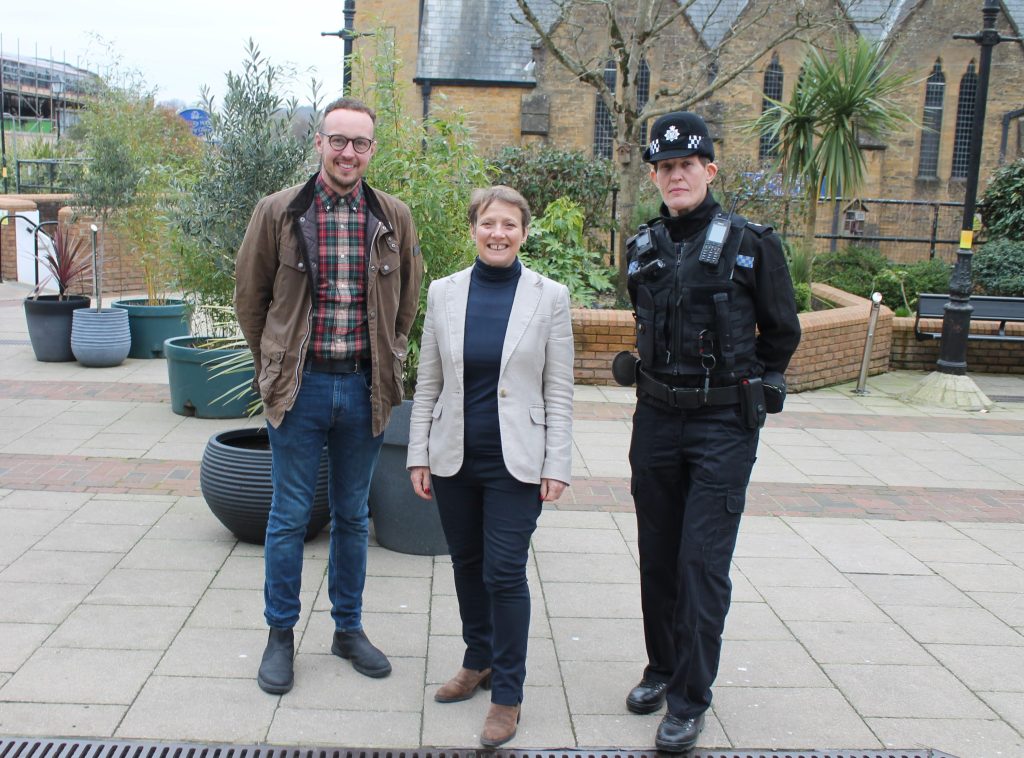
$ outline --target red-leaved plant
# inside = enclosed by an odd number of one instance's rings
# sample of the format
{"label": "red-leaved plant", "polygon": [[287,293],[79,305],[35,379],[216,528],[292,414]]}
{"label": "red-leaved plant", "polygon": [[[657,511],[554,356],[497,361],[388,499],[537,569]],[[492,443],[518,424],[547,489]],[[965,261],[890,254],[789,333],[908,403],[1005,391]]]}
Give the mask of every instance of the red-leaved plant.
{"label": "red-leaved plant", "polygon": [[49,240],[48,250],[39,250],[38,260],[48,273],[46,277],[36,286],[31,296],[35,298],[41,294],[43,287],[51,281],[55,282],[59,293],[59,299],[65,299],[69,288],[90,269],[91,261],[85,238],[81,236],[73,237],[65,226],[58,224]]}

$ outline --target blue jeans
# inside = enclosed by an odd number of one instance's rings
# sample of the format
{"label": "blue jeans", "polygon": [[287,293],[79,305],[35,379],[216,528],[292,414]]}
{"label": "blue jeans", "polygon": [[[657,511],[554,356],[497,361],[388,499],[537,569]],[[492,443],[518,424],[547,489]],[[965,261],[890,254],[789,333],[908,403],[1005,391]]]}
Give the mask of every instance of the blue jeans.
{"label": "blue jeans", "polygon": [[362,373],[334,374],[305,371],[296,401],[278,428],[267,426],[271,445],[273,495],[265,542],[265,619],[270,628],[291,629],[299,620],[304,537],[312,509],[321,452],[326,442],[329,459],[329,497],[331,517],[328,587],[336,629],[348,631],[361,629],[362,594],[365,581],[368,534],[368,490],[384,437],[372,435],[369,378]]}

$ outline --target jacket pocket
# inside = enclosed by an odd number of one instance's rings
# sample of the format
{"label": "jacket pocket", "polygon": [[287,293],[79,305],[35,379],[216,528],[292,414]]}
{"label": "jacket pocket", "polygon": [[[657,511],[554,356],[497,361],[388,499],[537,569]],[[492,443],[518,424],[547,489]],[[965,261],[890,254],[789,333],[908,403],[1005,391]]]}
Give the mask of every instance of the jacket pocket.
{"label": "jacket pocket", "polygon": [[260,394],[264,402],[268,402],[273,396],[280,379],[285,355],[285,348],[264,335],[261,341],[261,370],[258,382]]}
{"label": "jacket pocket", "polygon": [[541,406],[530,406],[530,416],[533,423],[543,427],[546,427],[545,409]]}

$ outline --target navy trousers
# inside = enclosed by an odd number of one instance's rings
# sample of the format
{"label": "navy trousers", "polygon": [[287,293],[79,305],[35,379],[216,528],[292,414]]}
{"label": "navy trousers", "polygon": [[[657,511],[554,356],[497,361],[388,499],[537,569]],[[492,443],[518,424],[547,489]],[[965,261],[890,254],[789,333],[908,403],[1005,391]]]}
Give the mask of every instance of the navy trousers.
{"label": "navy trousers", "polygon": [[667,683],[667,711],[678,718],[694,718],[710,708],[711,688],[719,667],[721,637],[731,598],[729,571],[758,441],[758,430],[748,429],[741,420],[738,407],[719,407],[688,411],[674,410],[647,399],[640,399],[634,415],[630,457],[632,472],[631,488],[637,514],[642,606],[648,662],[644,677]]}
{"label": "navy trousers", "polygon": [[453,477],[431,477],[452,560],[455,584],[466,649],[462,666],[472,669],[492,668],[492,703],[514,706],[522,701],[531,606],[526,570],[530,540],[542,508],[538,484],[521,483],[509,474],[501,458],[497,457],[466,458],[460,471]]}

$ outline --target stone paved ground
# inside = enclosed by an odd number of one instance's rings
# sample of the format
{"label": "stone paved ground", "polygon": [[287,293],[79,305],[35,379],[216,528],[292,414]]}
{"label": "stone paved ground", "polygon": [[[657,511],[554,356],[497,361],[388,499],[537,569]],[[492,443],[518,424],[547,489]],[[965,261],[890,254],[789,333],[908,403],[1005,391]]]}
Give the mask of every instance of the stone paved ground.
{"label": "stone paved ground", "polygon": [[[259,421],[188,419],[170,413],[163,361],[133,361],[104,370],[35,362],[26,338],[18,285],[0,284],[0,734],[405,748],[475,745],[487,698],[442,707],[431,694],[457,665],[461,646],[450,566],[445,557],[406,556],[372,546],[365,599],[367,632],[391,655],[396,671],[387,680],[367,681],[329,653],[331,624],[324,580],[326,536],[308,543],[295,690],[279,699],[260,692],[252,679],[265,636],[261,615],[262,547],[238,542],[210,515],[198,489],[198,464],[206,438],[219,431]],[[732,571],[734,595],[714,704],[700,746],[736,750],[836,748],[935,748],[963,758],[1024,755],[1024,401],[1024,377],[975,377],[998,403],[990,414],[910,407],[897,398],[922,375],[896,373],[870,379],[866,397],[853,396],[848,386],[795,395],[764,430]],[[639,675],[644,661],[637,583],[636,536],[625,456],[630,433],[631,397],[622,388],[576,388],[574,482],[565,499],[542,515],[528,569],[534,598],[527,691],[516,748],[650,748],[659,715],[637,718],[624,711],[623,696]]]}

